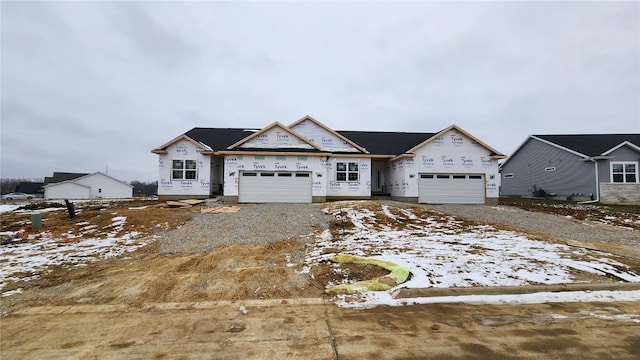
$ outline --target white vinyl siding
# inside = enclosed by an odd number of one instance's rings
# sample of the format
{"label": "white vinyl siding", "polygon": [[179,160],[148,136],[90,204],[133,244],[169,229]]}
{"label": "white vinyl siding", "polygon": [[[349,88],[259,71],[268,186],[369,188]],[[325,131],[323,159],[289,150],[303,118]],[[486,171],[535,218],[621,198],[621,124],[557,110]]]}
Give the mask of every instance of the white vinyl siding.
{"label": "white vinyl siding", "polygon": [[484,175],[480,174],[420,174],[418,184],[418,190],[419,194],[418,199],[419,203],[442,204],[485,204],[485,184]]}
{"label": "white vinyl siding", "polygon": [[239,197],[238,201],[242,203],[268,203],[272,202],[289,203],[310,203],[312,200],[311,172],[291,172],[249,171],[240,171],[239,188]]}

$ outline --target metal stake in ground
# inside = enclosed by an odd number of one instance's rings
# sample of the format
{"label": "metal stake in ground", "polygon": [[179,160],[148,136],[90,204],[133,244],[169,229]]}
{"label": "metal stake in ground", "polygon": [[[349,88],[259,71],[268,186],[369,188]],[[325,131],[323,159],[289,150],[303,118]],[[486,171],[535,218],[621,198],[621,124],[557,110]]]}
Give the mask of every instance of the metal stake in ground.
{"label": "metal stake in ground", "polygon": [[69,201],[70,200],[65,199],[65,202],[70,219],[74,218],[76,215],[75,211],[74,204]]}

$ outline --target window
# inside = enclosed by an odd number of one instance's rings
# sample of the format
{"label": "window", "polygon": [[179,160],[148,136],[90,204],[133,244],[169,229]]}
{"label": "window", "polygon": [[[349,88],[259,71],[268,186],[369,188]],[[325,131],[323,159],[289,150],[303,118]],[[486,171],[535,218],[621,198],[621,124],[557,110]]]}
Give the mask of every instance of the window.
{"label": "window", "polygon": [[513,178],[514,176],[514,174],[512,173],[507,173],[506,175],[505,173],[503,177],[506,178]]}
{"label": "window", "polygon": [[638,162],[611,162],[611,182],[616,183],[638,183]]}
{"label": "window", "polygon": [[336,162],[336,181],[358,181],[359,177],[358,167],[358,163],[354,162],[347,162],[349,163],[341,162]]}
{"label": "window", "polygon": [[172,165],[172,180],[193,180],[197,179],[197,169],[196,171],[197,165],[196,160],[173,160]]}

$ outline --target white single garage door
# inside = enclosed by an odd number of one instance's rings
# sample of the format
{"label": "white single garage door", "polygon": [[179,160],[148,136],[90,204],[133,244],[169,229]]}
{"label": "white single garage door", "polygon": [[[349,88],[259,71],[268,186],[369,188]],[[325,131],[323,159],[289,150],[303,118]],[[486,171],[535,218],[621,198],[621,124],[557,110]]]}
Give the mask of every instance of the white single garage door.
{"label": "white single garage door", "polygon": [[419,203],[444,204],[485,204],[485,184],[484,175],[480,174],[420,174],[418,185],[419,189]]}
{"label": "white single garage door", "polygon": [[308,203],[312,202],[312,190],[311,173],[307,172],[260,172],[240,171],[239,188],[239,202],[244,203],[267,203],[271,202],[294,203]]}

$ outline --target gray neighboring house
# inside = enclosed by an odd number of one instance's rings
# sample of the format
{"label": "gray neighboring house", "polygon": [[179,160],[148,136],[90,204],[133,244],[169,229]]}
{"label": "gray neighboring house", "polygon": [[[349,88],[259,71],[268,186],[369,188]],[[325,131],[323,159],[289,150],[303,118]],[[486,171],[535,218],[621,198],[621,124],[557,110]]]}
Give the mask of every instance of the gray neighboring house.
{"label": "gray neighboring house", "polygon": [[501,196],[534,197],[548,197],[572,200],[592,200],[607,203],[640,203],[640,178],[639,173],[640,151],[640,134],[592,134],[588,135],[530,135],[501,166]]}

